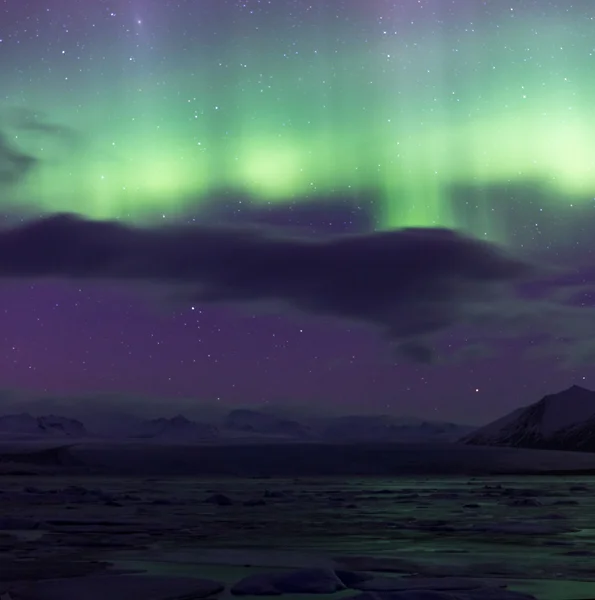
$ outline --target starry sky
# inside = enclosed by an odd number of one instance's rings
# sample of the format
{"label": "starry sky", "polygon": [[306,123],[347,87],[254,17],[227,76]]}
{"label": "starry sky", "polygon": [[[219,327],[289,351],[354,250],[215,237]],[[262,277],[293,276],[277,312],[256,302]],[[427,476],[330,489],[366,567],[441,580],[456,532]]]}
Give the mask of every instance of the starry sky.
{"label": "starry sky", "polygon": [[[61,212],[144,227],[184,224],[267,225],[319,240],[329,235],[370,234],[412,228],[449,228],[501,246],[521,257],[574,270],[592,257],[595,210],[595,113],[592,109],[595,61],[595,7],[591,1],[493,0],[133,0],[4,0],[0,6],[0,57],[3,65],[0,98],[0,207],[5,227]],[[541,353],[539,332],[507,337],[485,349],[478,331],[453,327],[440,342],[448,358],[425,365],[389,351],[386,340],[368,327],[313,315],[277,313],[203,302],[175,305],[152,301],[128,284],[4,279],[0,303],[0,387],[39,393],[117,392],[174,399],[191,397],[224,405],[298,405],[353,412],[389,412],[479,424],[575,382],[588,386],[595,374],[590,351],[571,358],[556,349]],[[588,311],[592,293],[574,303]]]}

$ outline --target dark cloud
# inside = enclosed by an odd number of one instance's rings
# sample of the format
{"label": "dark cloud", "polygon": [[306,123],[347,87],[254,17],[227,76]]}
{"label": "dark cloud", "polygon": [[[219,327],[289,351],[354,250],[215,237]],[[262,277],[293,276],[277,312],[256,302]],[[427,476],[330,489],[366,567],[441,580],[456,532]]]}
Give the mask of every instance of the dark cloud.
{"label": "dark cloud", "polygon": [[75,133],[68,127],[49,122],[42,113],[24,108],[13,108],[6,112],[8,124],[14,128],[23,131],[33,131],[31,132],[53,135],[60,137],[70,137]]}
{"label": "dark cloud", "polygon": [[29,137],[36,139],[42,137],[46,141],[57,141],[62,148],[62,150],[55,149],[55,154],[59,154],[64,149],[73,149],[80,142],[79,137],[75,130],[69,127],[49,122],[42,114],[23,108],[5,110],[0,116],[0,185],[14,185],[19,183],[28,176],[30,172],[40,164],[39,158],[11,141],[17,136],[22,139]]}
{"label": "dark cloud", "polygon": [[396,344],[395,349],[397,354],[413,362],[428,364],[432,364],[436,359],[436,353],[433,347],[428,343],[424,343],[418,340],[414,340]]}
{"label": "dark cloud", "polygon": [[[434,363],[438,337],[456,326],[471,326],[483,348],[485,340],[519,337],[543,336],[553,351],[589,358],[595,337],[595,321],[592,309],[565,303],[551,295],[552,281],[562,278],[557,271],[538,268],[508,254],[497,246],[442,229],[408,229],[377,233],[313,237],[292,237],[282,230],[250,227],[178,226],[143,228],[116,222],[89,221],[68,215],[59,215],[0,230],[0,278],[50,278],[106,280],[160,285],[185,302],[206,303],[263,304],[281,309],[357,322],[374,327],[386,336],[400,355],[419,362]],[[540,280],[550,295],[534,293]],[[527,282],[532,282],[533,294],[526,293]],[[458,353],[463,356],[467,350],[459,348]]]}
{"label": "dark cloud", "polygon": [[37,135],[42,135],[63,141],[67,143],[74,144],[80,140],[80,135],[76,130],[69,126],[52,122],[44,113],[26,108],[19,107],[6,110],[1,117],[5,127],[23,133],[31,133]]}
{"label": "dark cloud", "polygon": [[498,302],[504,288],[530,274],[531,266],[506,254],[497,247],[447,230],[411,229],[388,232],[309,239],[281,235],[278,231],[253,228],[185,227],[139,228],[113,222],[97,222],[61,215],[0,231],[0,277],[45,277],[101,279],[164,284],[191,302],[248,303],[268,303],[315,315],[325,315],[375,326],[401,345],[403,354],[430,361],[430,353],[419,340],[465,321],[481,308]]}
{"label": "dark cloud", "polygon": [[5,135],[0,132],[0,185],[11,185],[19,182],[36,166],[38,161],[36,158],[21,151],[10,143]]}

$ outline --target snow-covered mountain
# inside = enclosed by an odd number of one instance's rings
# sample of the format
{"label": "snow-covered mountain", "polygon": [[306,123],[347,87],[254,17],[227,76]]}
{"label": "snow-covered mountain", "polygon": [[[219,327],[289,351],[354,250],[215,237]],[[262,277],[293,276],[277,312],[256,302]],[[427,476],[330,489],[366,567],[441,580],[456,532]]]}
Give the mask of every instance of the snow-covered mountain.
{"label": "snow-covered mountain", "polygon": [[84,421],[62,416],[33,416],[28,413],[0,416],[0,439],[24,439],[73,438],[100,441],[142,441],[166,444],[213,444],[261,443],[278,441],[293,442],[360,443],[385,442],[419,443],[424,442],[449,442],[458,440],[473,428],[450,423],[434,422],[415,418],[367,415],[320,417],[302,416],[298,419],[276,414],[269,410],[237,409],[229,412],[225,418],[211,422],[191,420],[181,415],[170,418],[145,419],[126,413],[115,413],[107,410],[104,415],[92,410]]}
{"label": "snow-covered mountain", "polygon": [[222,427],[229,432],[266,436],[270,436],[304,440],[312,438],[312,432],[308,426],[296,420],[284,418],[268,413],[261,411],[246,409],[237,409],[231,411],[225,419]]}
{"label": "snow-covered mountain", "polygon": [[476,445],[491,445],[595,452],[595,392],[575,385],[566,390],[550,395],[531,405],[518,409],[462,438],[460,442]]}
{"label": "snow-covered mountain", "polygon": [[81,438],[89,436],[82,422],[74,419],[53,415],[35,417],[26,413],[8,415],[0,416],[0,436],[5,437],[56,437]]}
{"label": "snow-covered mountain", "polygon": [[339,442],[424,442],[455,441],[474,429],[473,427],[444,422],[428,421],[411,417],[395,417],[387,415],[350,415],[319,420],[320,435],[324,440]]}
{"label": "snow-covered mountain", "polygon": [[159,441],[166,443],[196,443],[212,441],[218,438],[218,429],[213,425],[206,423],[200,423],[192,421],[181,415],[170,418],[161,418],[144,421],[139,424],[136,431],[132,432],[130,436],[137,439],[141,439]]}

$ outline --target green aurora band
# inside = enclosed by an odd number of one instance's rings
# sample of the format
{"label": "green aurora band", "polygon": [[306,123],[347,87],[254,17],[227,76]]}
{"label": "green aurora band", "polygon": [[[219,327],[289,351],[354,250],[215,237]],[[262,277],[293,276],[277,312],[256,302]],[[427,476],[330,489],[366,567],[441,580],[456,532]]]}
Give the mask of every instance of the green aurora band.
{"label": "green aurora band", "polygon": [[[370,0],[369,12],[347,7],[345,18],[301,19],[299,28],[280,11],[258,23],[259,15],[243,13],[220,27],[219,38],[227,36],[228,43],[203,41],[173,30],[177,27],[161,25],[175,9],[152,3],[141,23],[131,12],[128,26],[95,34],[82,32],[83,48],[55,43],[51,55],[26,42],[11,58],[16,70],[6,78],[4,108],[22,107],[43,114],[44,121],[81,132],[81,140],[71,144],[40,130],[20,131],[7,125],[14,147],[41,160],[23,180],[4,189],[5,204],[37,207],[42,211],[73,211],[94,218],[129,218],[134,220],[185,213],[228,189],[260,205],[289,204],[335,195],[374,195],[378,229],[417,226],[471,227],[454,208],[453,197],[461,187],[473,190],[468,202],[475,234],[503,241],[507,235],[497,217],[498,208],[484,190],[503,185],[537,185],[547,190],[551,202],[574,205],[593,200],[595,188],[595,22],[583,14],[588,8],[513,11],[489,2],[460,1],[460,14],[439,21],[428,12],[412,17],[416,3],[406,1],[383,17],[388,2]],[[17,67],[29,64],[26,75]]]}

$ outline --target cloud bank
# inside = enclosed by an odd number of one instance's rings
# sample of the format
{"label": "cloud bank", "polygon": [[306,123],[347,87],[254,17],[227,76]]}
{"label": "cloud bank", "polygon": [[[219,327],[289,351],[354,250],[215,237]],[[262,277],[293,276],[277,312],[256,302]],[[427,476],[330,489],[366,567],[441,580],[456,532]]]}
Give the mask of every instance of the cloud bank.
{"label": "cloud bank", "polygon": [[433,350],[435,339],[459,326],[468,326],[477,336],[474,342],[513,337],[542,336],[543,348],[577,358],[594,356],[595,325],[592,308],[571,302],[573,294],[559,294],[562,286],[585,285],[585,279],[541,268],[508,254],[498,246],[444,229],[408,229],[377,233],[341,235],[318,238],[293,237],[278,229],[200,226],[137,227],[110,221],[90,221],[70,215],[58,215],[0,230],[0,278],[52,278],[78,280],[98,280],[157,284],[188,303],[268,304],[282,309],[365,324],[385,335],[402,354],[417,362],[432,362],[435,357]]}
{"label": "cloud bank", "polygon": [[289,237],[278,230],[238,227],[175,226],[152,228],[135,227],[117,222],[90,221],[69,215],[59,215],[0,230],[0,278],[48,278],[105,280],[157,284],[170,288],[172,293],[192,303],[268,303],[289,310],[367,324],[381,331],[409,357],[426,363],[432,359],[430,340],[455,326],[469,324],[488,330],[518,330],[530,323],[535,301],[523,299],[516,293],[516,286],[535,276],[537,268],[504,252],[497,246],[443,229],[408,229],[378,233],[312,238]]}

